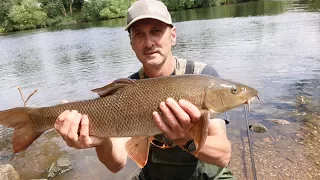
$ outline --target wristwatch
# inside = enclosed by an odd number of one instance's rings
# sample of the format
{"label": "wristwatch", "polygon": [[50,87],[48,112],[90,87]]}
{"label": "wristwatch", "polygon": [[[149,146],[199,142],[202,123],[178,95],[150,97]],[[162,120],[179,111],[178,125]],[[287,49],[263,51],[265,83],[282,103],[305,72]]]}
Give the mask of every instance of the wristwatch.
{"label": "wristwatch", "polygon": [[187,144],[182,147],[189,152],[192,152],[196,150],[196,145],[193,139],[190,140],[186,143]]}

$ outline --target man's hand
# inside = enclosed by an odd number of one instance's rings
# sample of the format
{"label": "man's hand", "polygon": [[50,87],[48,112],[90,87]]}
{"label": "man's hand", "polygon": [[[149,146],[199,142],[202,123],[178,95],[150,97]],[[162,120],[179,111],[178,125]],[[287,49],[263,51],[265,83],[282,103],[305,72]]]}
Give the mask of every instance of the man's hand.
{"label": "man's hand", "polygon": [[173,98],[169,98],[164,102],[160,102],[160,109],[162,113],[165,120],[162,119],[158,112],[153,112],[153,119],[156,124],[166,137],[174,141],[177,145],[182,146],[186,144],[188,140],[192,139],[191,135],[189,130],[193,125],[196,122],[200,119],[201,114],[198,108],[191,103],[185,100],[180,100],[177,103]]}
{"label": "man's hand", "polygon": [[[81,149],[99,146],[99,145],[103,144],[104,138],[101,138],[89,136],[89,120],[87,115],[83,115],[74,110],[71,111],[67,110],[60,114],[59,116],[56,120],[54,127],[66,142],[68,146],[73,147],[77,149]],[[80,132],[80,135],[77,133]]]}

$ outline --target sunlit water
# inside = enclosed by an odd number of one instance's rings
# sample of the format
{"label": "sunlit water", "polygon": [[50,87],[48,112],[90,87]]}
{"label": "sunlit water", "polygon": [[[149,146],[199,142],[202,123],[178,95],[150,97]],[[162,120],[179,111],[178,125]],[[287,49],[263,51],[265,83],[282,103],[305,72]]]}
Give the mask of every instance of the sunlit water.
{"label": "sunlit water", "polygon": [[[308,106],[304,111],[319,111],[320,97],[320,8],[318,4],[309,4],[273,1],[261,1],[240,4],[182,11],[172,13],[177,29],[178,41],[174,51],[174,55],[192,60],[197,60],[213,65],[222,77],[246,84],[255,88],[259,91],[260,100],[253,103],[249,119],[263,122],[264,118],[275,118],[286,119],[293,122],[298,120],[294,116],[296,108],[296,102],[301,95],[311,100],[312,106]],[[126,77],[136,71],[141,66],[131,49],[128,34],[124,31],[125,19],[119,19],[111,21],[99,22],[63,27],[67,29],[58,28],[35,30],[13,33],[0,37],[0,110],[23,105],[16,86],[21,86],[25,96],[38,87],[38,92],[29,100],[28,105],[36,107],[53,105],[59,103],[63,98],[70,101],[97,97],[90,90],[104,85],[117,78]],[[102,179],[108,177],[122,179],[129,177],[136,166],[130,161],[123,171],[117,174],[111,174],[97,159],[94,150],[86,150],[76,151],[70,148],[52,131],[47,133],[35,142],[26,152],[16,155],[11,154],[10,130],[1,128],[0,133],[0,164],[12,163],[23,178],[39,178],[54,160],[62,156],[70,156],[75,170],[57,178],[66,179],[85,179],[89,178]],[[245,128],[244,113],[242,107],[230,112],[231,123],[229,131],[236,131],[238,127]]]}

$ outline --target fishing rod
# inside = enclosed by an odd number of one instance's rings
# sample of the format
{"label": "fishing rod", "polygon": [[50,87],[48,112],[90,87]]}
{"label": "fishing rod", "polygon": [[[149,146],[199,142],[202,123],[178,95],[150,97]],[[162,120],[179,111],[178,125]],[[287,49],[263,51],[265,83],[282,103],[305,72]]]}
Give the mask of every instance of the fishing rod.
{"label": "fishing rod", "polygon": [[247,133],[249,145],[250,152],[251,158],[252,170],[254,178],[254,180],[257,180],[256,171],[254,157],[252,146],[250,135],[249,125],[248,118],[248,109],[246,104],[244,107],[246,121]]}

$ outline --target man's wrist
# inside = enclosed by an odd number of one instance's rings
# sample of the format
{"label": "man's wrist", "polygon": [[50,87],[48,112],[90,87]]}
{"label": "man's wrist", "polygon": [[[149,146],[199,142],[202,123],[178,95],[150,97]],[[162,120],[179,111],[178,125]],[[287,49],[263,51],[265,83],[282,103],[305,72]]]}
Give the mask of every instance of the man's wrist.
{"label": "man's wrist", "polygon": [[179,141],[175,143],[184,150],[185,150],[191,153],[195,151],[196,150],[196,146],[194,140],[192,138],[188,138],[188,139],[179,140]]}
{"label": "man's wrist", "polygon": [[104,138],[102,142],[100,144],[93,146],[96,148],[103,148],[112,146],[112,142],[110,137],[106,137],[108,138]]}
{"label": "man's wrist", "polygon": [[190,139],[191,139],[193,138],[188,138],[186,139],[181,139],[174,141],[176,145],[177,144],[179,147],[183,148],[187,143]]}

